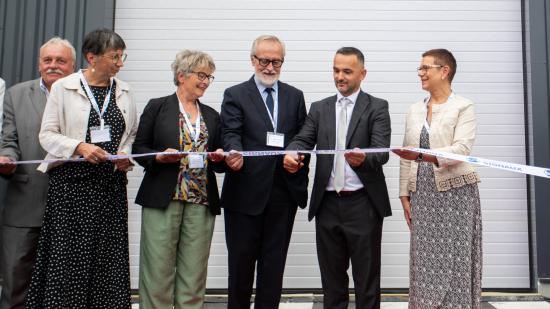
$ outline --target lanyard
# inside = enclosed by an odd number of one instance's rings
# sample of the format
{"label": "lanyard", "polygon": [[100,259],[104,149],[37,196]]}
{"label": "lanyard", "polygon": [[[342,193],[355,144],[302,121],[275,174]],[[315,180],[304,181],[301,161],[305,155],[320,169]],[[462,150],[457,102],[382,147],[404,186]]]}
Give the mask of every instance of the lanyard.
{"label": "lanyard", "polygon": [[100,112],[98,104],[81,70],[78,73],[81,81],[83,85],[89,99],[94,109],[98,114],[100,118],[100,129],[103,130],[104,128],[104,122],[103,115],[107,109],[110,99],[111,91],[113,83],[113,79],[111,77],[110,82],[109,90],[105,96],[104,103],[102,107],[102,110]]}
{"label": "lanyard", "polygon": [[182,113],[184,117],[185,123],[193,139],[194,143],[197,143],[200,133],[200,109],[197,103],[197,107],[198,113],[195,123],[195,128],[193,128],[192,124],[181,102],[178,97],[180,113]]}
{"label": "lanyard", "polygon": [[[277,133],[277,129],[278,109],[278,100],[275,100],[275,99],[272,93],[268,93],[268,97],[271,94],[274,102],[273,112],[273,116],[271,113],[267,105],[266,101],[264,101],[264,104],[266,108],[268,115],[273,127],[274,131],[274,133]],[[266,99],[267,101],[267,96]]]}

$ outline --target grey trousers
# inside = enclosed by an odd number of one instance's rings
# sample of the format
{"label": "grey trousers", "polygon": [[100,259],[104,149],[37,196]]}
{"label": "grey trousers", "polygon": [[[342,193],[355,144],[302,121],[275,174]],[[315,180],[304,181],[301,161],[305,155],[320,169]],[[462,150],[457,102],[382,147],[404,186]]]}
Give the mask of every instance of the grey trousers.
{"label": "grey trousers", "polygon": [[33,268],[36,260],[36,253],[40,231],[40,227],[14,227],[2,225],[0,230],[1,244],[0,252],[1,268],[1,273],[3,278],[2,291],[0,301],[0,309],[7,309],[24,308],[29,287]]}

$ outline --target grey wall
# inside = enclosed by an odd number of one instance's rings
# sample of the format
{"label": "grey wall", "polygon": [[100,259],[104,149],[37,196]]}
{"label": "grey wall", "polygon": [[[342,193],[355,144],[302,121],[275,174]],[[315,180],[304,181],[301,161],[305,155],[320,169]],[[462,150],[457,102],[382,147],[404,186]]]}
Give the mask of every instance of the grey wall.
{"label": "grey wall", "polygon": [[[528,89],[532,114],[532,142],[533,160],[532,164],[543,167],[550,167],[550,110],[549,106],[550,92],[549,82],[550,66],[550,5],[547,1],[537,0],[531,0],[528,4],[528,29],[529,36],[528,41],[530,80]],[[549,222],[550,214],[550,180],[535,176],[534,183],[534,202],[536,241],[536,271],[539,282],[550,283],[550,226]]]}
{"label": "grey wall", "polygon": [[86,33],[96,28],[103,27],[114,29],[114,18],[115,0],[0,0],[0,75],[6,82],[6,86],[9,87],[19,82],[33,79],[38,77],[37,67],[38,51],[41,45],[51,37],[58,36],[68,39],[75,47],[77,51],[77,68],[82,67],[82,58],[80,52],[83,38]]}

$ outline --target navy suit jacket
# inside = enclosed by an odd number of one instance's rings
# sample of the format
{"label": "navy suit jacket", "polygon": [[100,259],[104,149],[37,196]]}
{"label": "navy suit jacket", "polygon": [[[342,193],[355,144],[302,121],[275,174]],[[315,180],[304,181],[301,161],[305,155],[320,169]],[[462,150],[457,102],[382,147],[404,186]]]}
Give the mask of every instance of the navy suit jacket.
{"label": "navy suit jacket", "polygon": [[[285,171],[282,164],[283,156],[271,156],[269,157],[244,157],[244,163],[240,171],[233,171],[228,168],[225,176],[221,199],[222,207],[230,210],[252,215],[259,215],[268,203],[275,173],[283,173],[285,182],[293,200],[299,206],[303,208],[307,205],[308,166],[309,158],[300,172],[292,174]],[[224,150],[250,151],[255,150],[282,150],[282,148],[271,147],[266,145],[267,132],[273,132],[273,126],[271,122],[263,100],[254,80],[254,76],[250,80],[226,89],[220,113]],[[285,83],[278,81],[278,124],[277,133],[284,133],[284,146],[286,147],[290,141],[299,131],[304,122],[307,115],[303,92]]]}

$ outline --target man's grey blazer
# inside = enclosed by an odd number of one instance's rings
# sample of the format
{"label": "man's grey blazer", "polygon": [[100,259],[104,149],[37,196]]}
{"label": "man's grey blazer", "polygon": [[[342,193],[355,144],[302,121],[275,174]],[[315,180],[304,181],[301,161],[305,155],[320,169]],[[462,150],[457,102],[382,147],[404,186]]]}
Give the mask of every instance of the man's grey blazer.
{"label": "man's grey blazer", "polygon": [[[0,144],[0,155],[9,157],[13,160],[32,160],[43,159],[47,153],[41,147],[38,138],[43,113],[47,98],[45,94],[40,88],[40,79],[37,79],[17,84],[7,90],[4,98],[3,107],[4,111]],[[15,227],[40,227],[42,223],[46,199],[48,183],[48,176],[38,171],[37,164],[17,165],[14,175],[1,175],[9,180],[6,196],[2,224]]]}
{"label": "man's grey blazer", "polygon": [[[346,149],[361,148],[386,148],[390,146],[391,130],[391,124],[387,101],[372,96],[364,92],[360,91],[354,107],[348,128],[346,139]],[[336,141],[336,116],[335,108],[336,96],[331,96],[320,101],[312,103],[309,113],[301,130],[287,147],[288,150],[312,150],[315,146],[319,150],[328,150],[335,149]],[[385,153],[371,153],[367,155],[363,164],[357,167],[352,167],[360,180],[363,184],[370,202],[376,209],[381,218],[391,215],[391,207],[382,166],[389,160],[389,153]],[[333,167],[334,155],[317,155],[314,183],[309,206],[308,220],[312,220],[319,210]]]}

